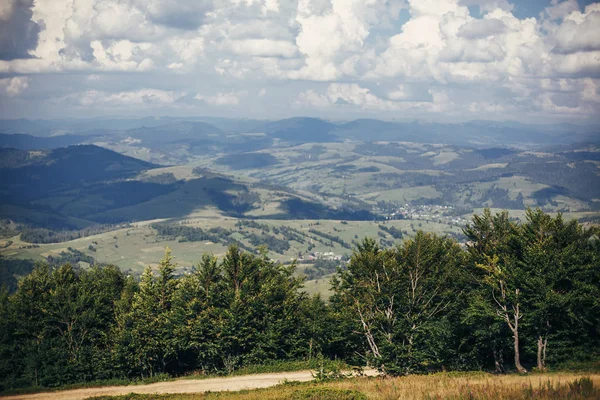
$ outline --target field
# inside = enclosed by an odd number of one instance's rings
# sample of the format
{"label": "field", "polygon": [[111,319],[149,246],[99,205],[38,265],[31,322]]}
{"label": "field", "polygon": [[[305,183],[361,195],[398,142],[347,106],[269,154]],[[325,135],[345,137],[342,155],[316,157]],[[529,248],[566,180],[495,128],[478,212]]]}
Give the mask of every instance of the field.
{"label": "field", "polygon": [[[166,246],[171,248],[179,266],[186,271],[199,261],[203,253],[211,253],[217,256],[222,256],[227,248],[226,244],[207,241],[193,242],[184,242],[177,239],[159,237],[151,225],[163,220],[152,220],[134,224],[130,227],[61,243],[32,245],[20,240],[18,236],[0,241],[0,248],[10,240],[12,244],[0,250],[0,254],[13,258],[43,260],[50,255],[57,255],[71,247],[95,258],[98,262],[114,264],[125,270],[129,269],[140,273],[146,265],[156,265],[162,256]],[[315,252],[325,253],[332,252],[336,255],[351,255],[352,241],[358,241],[365,237],[383,237],[389,241],[396,241],[393,237],[379,228],[380,223],[406,232],[409,236],[419,229],[441,233],[460,233],[460,227],[429,221],[398,220],[381,222],[356,221],[316,220],[260,220],[256,223],[273,228],[285,226],[296,230],[305,242],[289,241],[290,249],[282,253],[270,251],[269,255],[274,259],[285,263],[295,259],[302,263],[302,259]],[[224,228],[232,231],[235,238],[247,246],[252,246],[247,237],[251,234],[264,234],[261,228],[243,227],[237,226],[239,219],[214,216],[196,216],[173,222],[177,226],[183,226],[208,230],[212,228]],[[310,230],[334,236],[347,243],[351,248],[344,247],[339,243],[310,232]],[[271,236],[284,240],[281,234],[270,233]],[[309,252],[308,246],[313,246]]]}
{"label": "field", "polygon": [[[502,149],[474,150],[468,148],[436,144],[421,144],[402,142],[385,142],[363,143],[346,142],[342,143],[307,143],[293,147],[277,147],[245,154],[245,158],[271,156],[272,162],[265,165],[257,163],[244,169],[239,169],[235,159],[227,159],[205,156],[201,162],[209,168],[222,173],[283,185],[296,190],[302,190],[323,196],[331,205],[334,200],[374,207],[382,201],[397,205],[406,203],[450,205],[475,208],[484,206],[517,209],[541,206],[547,211],[580,211],[598,209],[594,202],[595,191],[590,185],[597,181],[599,172],[588,160],[572,162],[575,153],[536,153]],[[591,152],[589,156],[592,160],[596,153]]]}
{"label": "field", "polygon": [[[541,153],[505,148],[480,149],[456,145],[401,142],[363,142],[353,141],[297,144],[279,140],[265,141],[265,135],[223,136],[222,144],[208,151],[201,142],[184,145],[176,140],[164,147],[162,129],[132,133],[117,141],[97,141],[98,144],[138,158],[131,158],[94,146],[78,146],[35,154],[25,151],[5,150],[10,161],[1,190],[15,197],[0,204],[0,255],[9,258],[43,260],[74,250],[101,263],[114,264],[134,275],[140,274],[147,265],[156,266],[167,245],[171,248],[181,274],[188,273],[205,252],[221,257],[233,242],[247,251],[266,244],[272,259],[285,263],[297,260],[299,273],[307,275],[306,291],[326,294],[328,283],[324,276],[333,272],[332,265],[316,274],[311,269],[315,259],[336,260],[350,256],[357,243],[365,237],[375,238],[384,247],[392,246],[422,230],[451,236],[463,242],[462,229],[472,216],[487,207],[497,210],[507,209],[512,217],[523,221],[526,207],[539,207],[550,213],[563,212],[566,219],[579,218],[592,225],[600,221],[599,201],[600,151],[597,147]],[[56,232],[71,231],[104,224],[126,226],[122,229],[59,243],[45,244],[26,243],[16,232],[30,228],[45,228]],[[174,127],[183,137],[189,129],[209,129],[205,132],[212,141],[213,131],[206,126],[193,124]],[[159,233],[155,223],[169,224],[171,234]],[[99,168],[82,168],[81,159]],[[45,176],[46,185],[39,185],[38,176]],[[161,165],[152,165],[139,159],[152,161]]]}
{"label": "field", "polygon": [[228,399],[239,400],[278,400],[289,399],[308,400],[312,399],[329,400],[390,400],[403,399],[407,400],[430,399],[509,399],[513,400],[526,399],[598,399],[600,395],[600,375],[586,375],[562,373],[523,376],[515,375],[495,376],[483,373],[447,374],[442,373],[425,376],[411,376],[395,378],[355,378],[325,383],[284,383],[271,388],[236,392],[221,392],[201,394],[145,395],[130,395],[118,397],[104,397],[96,399],[141,399],[190,400]]}
{"label": "field", "polygon": [[[366,237],[376,238],[383,246],[401,241],[380,228],[394,228],[403,233],[404,239],[412,236],[419,230],[460,237],[463,227],[471,215],[461,216],[458,223],[456,217],[444,217],[442,210],[427,208],[429,214],[413,219],[378,221],[306,220],[253,220],[258,225],[240,226],[240,222],[252,221],[223,216],[217,210],[207,209],[192,213],[186,218],[151,220],[133,223],[129,227],[60,243],[42,244],[33,244],[22,241],[19,235],[0,240],[0,255],[12,258],[44,261],[49,256],[57,256],[71,248],[94,258],[97,262],[116,265],[135,274],[140,274],[147,265],[156,267],[167,246],[171,248],[180,273],[189,272],[205,252],[219,257],[225,254],[228,244],[225,240],[218,242],[208,241],[185,241],[180,237],[161,237],[152,225],[163,223],[179,227],[199,228],[205,231],[222,228],[228,231],[229,237],[248,247],[254,247],[248,239],[270,237],[282,243],[289,243],[289,249],[279,252],[269,249],[269,255],[272,259],[286,263],[296,260],[299,274],[313,266],[305,260],[321,253],[334,253],[324,256],[331,258],[351,255],[356,243]],[[321,277],[307,281],[305,287],[309,293],[327,293],[328,278]],[[284,234],[274,232],[282,227],[291,229],[304,241],[288,240]],[[565,214],[565,219],[592,217],[597,216],[598,212],[575,212]],[[525,211],[511,209],[510,214],[513,218],[521,220],[525,219]],[[481,213],[484,209],[474,209],[475,213]],[[337,238],[338,242],[327,238]],[[495,212],[502,209],[491,209]]]}

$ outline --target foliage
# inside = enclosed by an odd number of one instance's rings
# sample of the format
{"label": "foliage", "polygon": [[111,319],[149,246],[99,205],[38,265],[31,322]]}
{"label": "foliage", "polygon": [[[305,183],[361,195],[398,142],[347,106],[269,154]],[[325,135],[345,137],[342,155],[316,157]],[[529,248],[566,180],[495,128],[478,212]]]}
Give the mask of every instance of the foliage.
{"label": "foliage", "polygon": [[293,400],[365,400],[368,398],[364,394],[356,390],[329,388],[311,388],[307,389],[301,389],[294,392],[291,398]]}
{"label": "foliage", "polygon": [[0,288],[4,287],[9,292],[14,292],[17,288],[18,277],[24,276],[30,273],[35,268],[35,262],[31,260],[24,260],[7,258],[1,255],[0,256]]}
{"label": "foliage", "polygon": [[[288,362],[308,363],[320,381],[341,377],[343,365],[329,362],[334,359],[358,366],[369,363],[390,376],[441,371],[492,370],[502,373],[509,364],[507,355],[513,353],[515,369],[542,371],[575,362],[598,361],[600,345],[600,245],[598,230],[529,209],[525,223],[512,222],[505,213],[492,214],[488,209],[464,229],[469,241],[465,250],[453,239],[422,232],[395,247],[381,248],[373,238],[359,242],[346,268],[338,268],[332,283],[334,293],[329,303],[302,292],[303,279],[295,276],[295,265],[282,265],[268,258],[264,245],[246,253],[234,244],[220,260],[206,253],[191,272],[179,277],[169,248],[157,268],[148,267],[138,282],[112,266],[72,267],[81,254],[72,248],[55,261],[62,265],[39,264],[28,274],[28,265],[12,269],[14,275],[24,274],[13,293],[0,290],[0,390],[30,386],[49,387],[111,379],[139,379],[196,374],[234,374],[241,371],[279,369]],[[157,225],[164,233],[178,236],[220,233]],[[583,381],[569,389],[561,387],[558,393],[571,393],[584,399],[590,385]],[[271,228],[272,235],[281,235],[279,228]]]}
{"label": "foliage", "polygon": [[58,243],[98,234],[128,227],[128,224],[122,224],[120,225],[96,225],[77,230],[53,230],[42,228],[26,228],[21,233],[21,240],[31,243]]}
{"label": "foliage", "polygon": [[354,329],[367,345],[365,356],[384,372],[392,374],[403,374],[437,369],[449,364],[453,353],[451,346],[453,331],[453,305],[461,300],[460,269],[462,258],[460,247],[452,240],[420,232],[412,239],[407,241],[397,248],[381,249],[372,239],[365,239],[358,247],[351,259],[347,270],[338,272],[339,278],[334,281],[335,301],[342,312],[355,323]]}

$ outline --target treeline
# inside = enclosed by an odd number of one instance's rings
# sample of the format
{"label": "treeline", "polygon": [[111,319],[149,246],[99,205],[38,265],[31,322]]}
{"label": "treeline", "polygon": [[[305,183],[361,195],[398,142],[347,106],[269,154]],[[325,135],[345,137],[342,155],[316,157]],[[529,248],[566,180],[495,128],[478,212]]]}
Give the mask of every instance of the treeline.
{"label": "treeline", "polygon": [[112,267],[95,267],[80,271],[68,265],[55,268],[40,266],[21,280],[15,294],[0,294],[0,384],[2,389],[24,386],[49,386],[102,379],[146,377],[161,373],[180,375],[191,371],[230,372],[242,366],[276,360],[309,359],[319,354],[360,365],[368,363],[392,375],[447,370],[529,370],[533,367],[541,370],[569,361],[582,361],[600,357],[600,243],[598,231],[535,211],[528,211],[526,223],[516,225],[505,212],[494,215],[487,211],[475,217],[464,233],[470,239],[465,250],[453,239],[421,232],[394,248],[380,248],[373,239],[364,239],[355,250],[346,269],[339,268],[332,282],[333,294],[327,304],[318,297],[309,298],[302,290],[302,279],[294,276],[294,266],[284,266],[269,260],[263,247],[257,256],[232,246],[222,260],[205,254],[192,273],[177,278],[169,250],[156,270],[146,269],[139,282]]}
{"label": "treeline", "polygon": [[214,243],[222,243],[226,245],[234,245],[250,252],[254,252],[254,249],[246,246],[241,242],[231,237],[232,231],[221,227],[216,227],[205,230],[201,228],[177,225],[159,224],[153,224],[152,228],[156,230],[158,235],[164,238],[178,239],[179,242],[191,242],[210,241]]}
{"label": "treeline", "polygon": [[338,236],[319,231],[315,229],[309,229],[309,232],[313,234],[317,235],[329,240],[332,247],[333,243],[333,242],[337,243],[344,248],[351,249],[351,245],[346,242]]}
{"label": "treeline", "polygon": [[[288,227],[281,226],[271,228],[274,235],[270,235],[271,229],[268,225],[249,220],[241,220],[236,223],[236,226],[252,246],[266,245],[269,249],[279,254],[283,254],[290,249],[290,241],[294,240],[304,243],[303,239],[300,232]],[[234,231],[220,227],[216,227],[205,230],[201,228],[178,225],[158,224],[151,225],[157,232],[159,236],[177,239],[181,242],[211,241],[215,243],[222,243],[226,245],[235,245],[249,252],[255,252],[255,249],[245,245],[240,241],[231,236]],[[244,227],[262,230],[261,234],[244,231]],[[273,236],[278,234],[282,235],[283,239]]]}
{"label": "treeline", "polygon": [[58,243],[69,241],[84,237],[95,235],[106,232],[129,227],[129,224],[121,224],[117,225],[111,224],[106,224],[102,225],[96,225],[77,230],[52,230],[44,228],[26,228],[21,233],[21,240],[26,242],[39,244]]}
{"label": "treeline", "polygon": [[[91,265],[96,264],[96,260],[92,257],[78,250],[68,246],[67,251],[62,251],[57,255],[49,255],[47,258],[48,264],[51,266],[56,266],[66,264],[70,264],[74,265],[80,262],[84,262]],[[92,248],[94,247],[90,245]]]}
{"label": "treeline", "polygon": [[386,225],[379,224],[378,227],[382,230],[386,232],[394,238],[399,240],[403,238],[403,234],[401,230],[394,226],[387,227]]}
{"label": "treeline", "polygon": [[323,325],[315,319],[328,317],[320,311],[326,306],[320,299],[309,300],[300,290],[302,280],[293,276],[294,267],[276,264],[263,254],[255,256],[232,246],[221,262],[206,254],[192,274],[177,278],[168,249],[157,271],[147,268],[138,283],[114,267],[95,267],[85,270],[78,270],[69,265],[58,267],[40,266],[20,281],[18,290],[10,296],[4,290],[0,296],[0,389],[24,386],[53,386],[74,382],[123,377],[148,377],[160,373],[182,374],[187,371],[229,372],[241,366],[272,360],[308,358],[323,351]]}
{"label": "treeline", "polygon": [[464,231],[468,241],[465,251],[454,240],[421,232],[398,247],[381,249],[374,240],[367,239],[358,246],[346,270],[341,270],[335,279],[331,307],[339,313],[339,324],[345,327],[349,355],[354,347],[362,350],[355,352],[391,375],[447,369],[491,369],[503,373],[508,366],[522,373],[533,367],[543,371],[547,366],[569,361],[580,361],[600,356],[600,242],[598,229],[585,230],[577,221],[565,222],[559,214],[555,219],[540,211],[528,210],[526,223],[513,223],[506,212],[493,215],[487,210],[481,215],[476,215]]}
{"label": "treeline", "polygon": [[[36,261],[29,259],[21,259],[7,258],[0,254],[0,288],[4,287],[10,293],[17,290],[19,278],[29,274],[36,267]],[[46,258],[46,263],[51,266],[59,266],[68,263],[75,265],[82,261],[92,265],[98,264],[94,258],[76,249],[69,247],[66,251],[62,251],[57,255],[49,255]]]}

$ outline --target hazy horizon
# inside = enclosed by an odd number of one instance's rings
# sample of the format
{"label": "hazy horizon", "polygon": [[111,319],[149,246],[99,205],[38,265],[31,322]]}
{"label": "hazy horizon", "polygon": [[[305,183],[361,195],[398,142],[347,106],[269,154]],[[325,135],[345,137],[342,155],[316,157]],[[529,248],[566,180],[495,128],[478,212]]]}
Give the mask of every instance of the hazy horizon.
{"label": "hazy horizon", "polygon": [[[342,124],[360,120],[369,120],[402,124],[427,124],[454,125],[482,123],[494,123],[506,125],[529,125],[541,127],[548,126],[555,126],[556,123],[540,121],[538,122],[525,122],[512,119],[478,119],[452,120],[440,121],[415,118],[411,119],[407,118],[405,119],[389,117],[373,117],[365,116],[353,118],[333,117],[329,118],[325,116],[300,114],[287,116],[283,116],[280,118],[260,118],[244,117],[209,115],[180,115],[182,116],[167,114],[163,115],[145,114],[147,115],[108,114],[88,117],[82,116],[73,116],[50,118],[29,118],[25,117],[5,118],[1,118],[0,121],[41,121],[48,122],[71,121],[96,121],[119,120],[166,120],[176,120],[185,121],[218,119],[240,121],[249,120],[265,122],[277,121],[291,119],[318,119],[336,124]],[[592,128],[600,127],[600,120],[594,121],[566,121],[559,124],[561,124]]]}

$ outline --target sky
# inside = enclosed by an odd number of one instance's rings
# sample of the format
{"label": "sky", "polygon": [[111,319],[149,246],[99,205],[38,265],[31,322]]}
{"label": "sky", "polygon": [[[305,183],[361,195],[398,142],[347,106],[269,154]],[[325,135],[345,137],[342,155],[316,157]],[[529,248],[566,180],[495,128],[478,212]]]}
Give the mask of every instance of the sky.
{"label": "sky", "polygon": [[532,123],[600,123],[600,3],[579,0],[159,0],[1,0],[0,5],[0,118],[47,118],[117,116],[211,116],[272,119],[303,115],[338,120],[361,118],[455,122],[481,119],[518,121]]}

